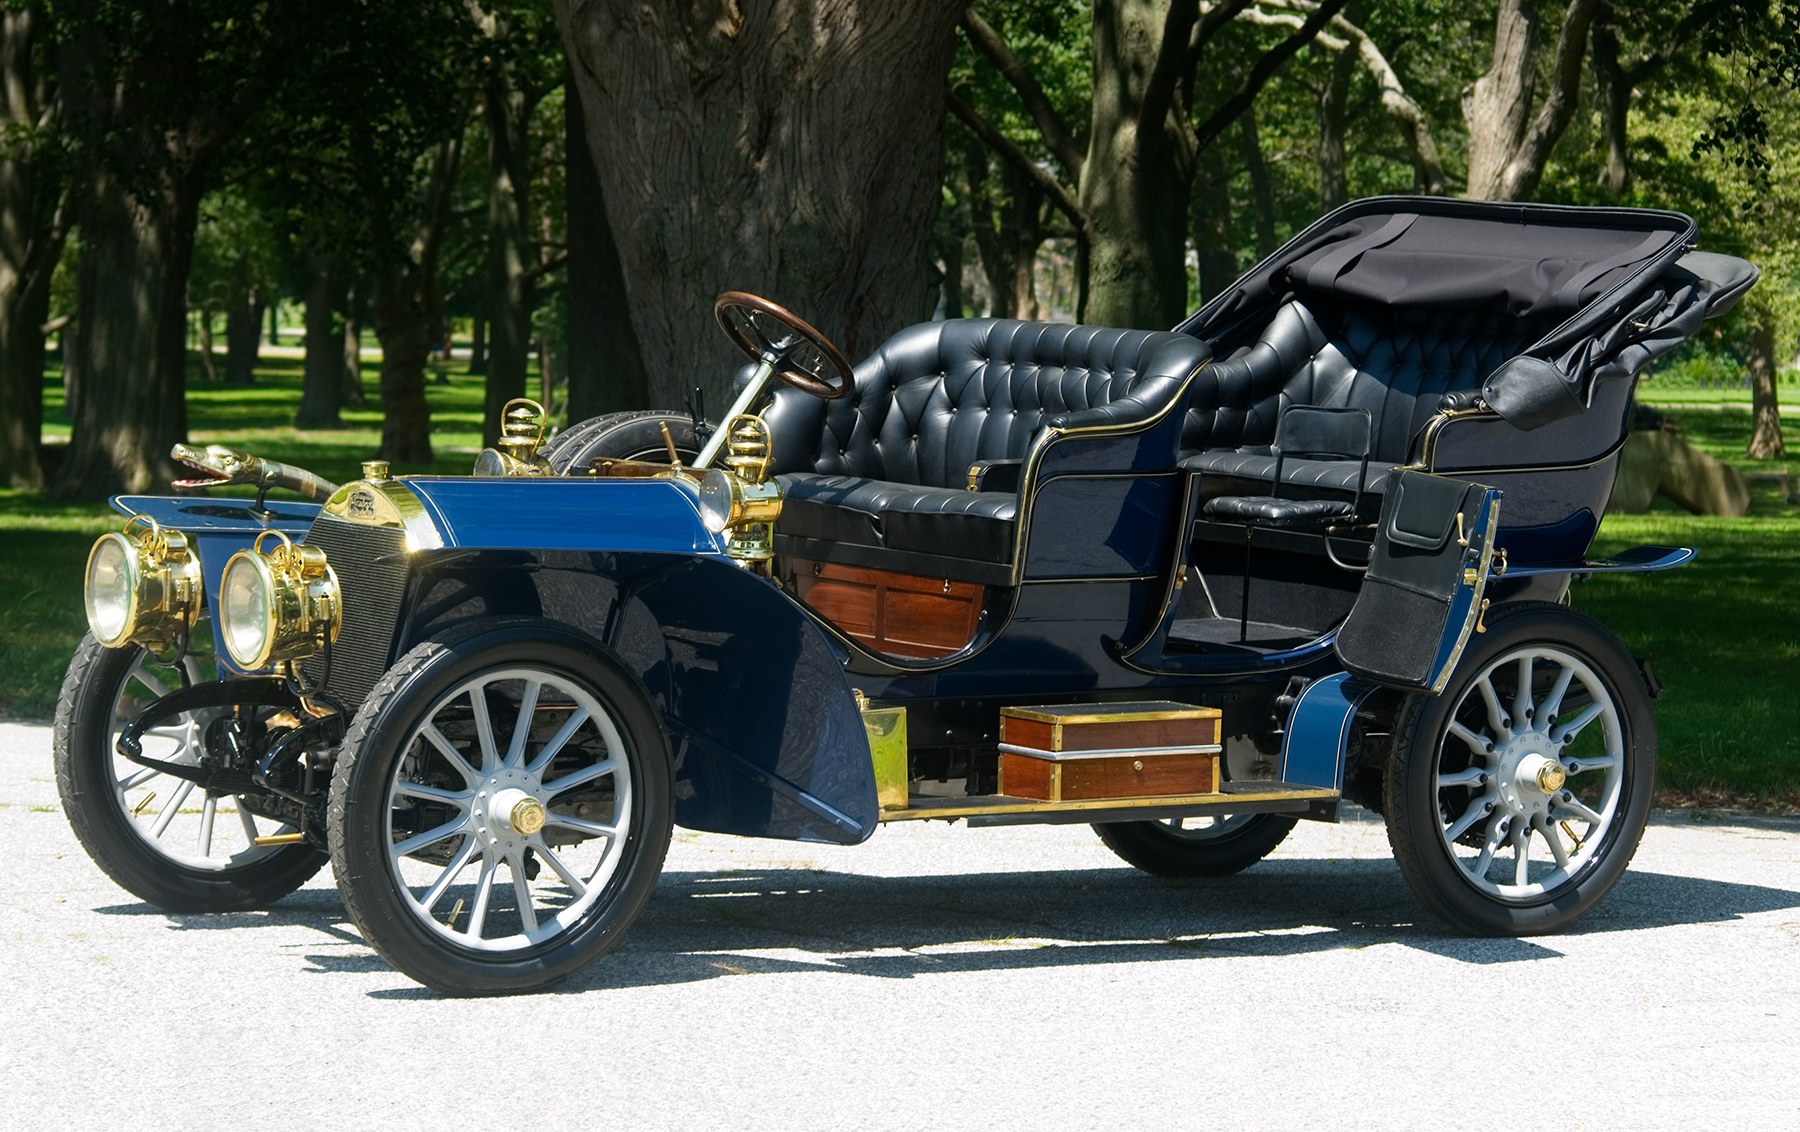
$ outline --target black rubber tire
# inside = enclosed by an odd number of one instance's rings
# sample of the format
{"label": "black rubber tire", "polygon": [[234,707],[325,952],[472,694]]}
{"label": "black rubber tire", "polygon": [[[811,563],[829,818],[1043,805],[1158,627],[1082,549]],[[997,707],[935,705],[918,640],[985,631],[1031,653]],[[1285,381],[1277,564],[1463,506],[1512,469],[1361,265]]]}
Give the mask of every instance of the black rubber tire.
{"label": "black rubber tire", "polygon": [[[1561,931],[1582,917],[1610,891],[1626,870],[1642,836],[1654,791],[1657,745],[1651,695],[1639,667],[1619,640],[1594,618],[1556,603],[1532,602],[1498,607],[1488,613],[1485,633],[1473,638],[1440,696],[1409,695],[1396,722],[1383,790],[1388,837],[1403,876],[1422,903],[1457,930],[1480,936],[1527,936]],[[1564,882],[1530,902],[1508,902],[1474,887],[1444,844],[1434,781],[1437,762],[1450,716],[1484,668],[1510,650],[1534,643],[1545,643],[1581,658],[1608,688],[1624,733],[1620,794],[1615,814],[1593,855]]]}
{"label": "black rubber tire", "polygon": [[1178,834],[1157,820],[1095,824],[1093,828],[1103,842],[1127,863],[1154,875],[1173,878],[1220,878],[1233,875],[1261,861],[1280,845],[1297,823],[1297,818],[1279,814],[1246,815],[1244,823],[1212,835]]}
{"label": "black rubber tire", "polygon": [[653,462],[668,462],[667,449],[660,426],[666,423],[684,464],[691,464],[702,447],[690,415],[676,412],[648,410],[605,414],[574,424],[553,438],[544,448],[543,454],[557,475],[583,471],[595,458],[635,459]]}
{"label": "black rubber tire", "polygon": [[[532,618],[508,617],[471,624],[414,647],[391,668],[364,701],[343,743],[331,786],[327,823],[333,865],[344,904],[368,943],[400,972],[447,995],[480,996],[542,991],[578,973],[616,945],[647,902],[657,882],[672,833],[672,777],[670,753],[658,719],[638,681],[597,645],[552,623]],[[620,865],[603,894],[574,927],[536,947],[495,954],[460,947],[434,935],[403,901],[390,864],[387,840],[388,786],[420,714],[460,682],[483,671],[524,661],[580,681],[608,709],[621,731],[632,776],[633,818]]]}
{"label": "black rubber tire", "polygon": [[245,864],[217,870],[200,869],[160,854],[134,828],[117,792],[112,750],[114,715],[122,690],[144,651],[134,646],[108,650],[89,634],[81,640],[65,676],[53,729],[53,759],[62,807],[82,847],[107,876],[138,898],[171,912],[216,913],[262,908],[295,891],[320,870],[327,858],[319,850],[303,844],[282,847]]}

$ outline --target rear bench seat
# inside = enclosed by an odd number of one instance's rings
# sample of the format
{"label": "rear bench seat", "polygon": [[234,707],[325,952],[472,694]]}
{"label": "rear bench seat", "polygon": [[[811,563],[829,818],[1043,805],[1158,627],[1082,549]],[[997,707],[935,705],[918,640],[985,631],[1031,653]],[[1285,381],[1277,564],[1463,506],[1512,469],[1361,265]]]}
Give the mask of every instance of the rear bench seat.
{"label": "rear bench seat", "polygon": [[[1545,331],[1542,320],[1451,308],[1389,307],[1332,296],[1318,302],[1294,297],[1280,306],[1254,343],[1213,364],[1193,389],[1182,438],[1182,468],[1201,473],[1201,498],[1270,494],[1277,460],[1269,449],[1280,414],[1291,405],[1366,408],[1372,416],[1373,437],[1364,494],[1377,507],[1391,469],[1410,460],[1415,439],[1449,393],[1479,391],[1484,377],[1536,340]],[[1283,462],[1281,495],[1293,498],[1350,498],[1355,492],[1360,459],[1288,459]]]}
{"label": "rear bench seat", "polygon": [[[1127,425],[1152,418],[1178,397],[1209,353],[1206,343],[1185,334],[992,319],[971,319],[922,324],[901,331],[856,368],[853,396],[829,403],[784,387],[766,414],[774,444],[774,468],[784,488],[785,504],[775,529],[777,552],[786,555],[997,584],[1011,581],[1019,500],[1019,467],[1046,426]],[[992,489],[970,490],[970,466],[996,460]]]}

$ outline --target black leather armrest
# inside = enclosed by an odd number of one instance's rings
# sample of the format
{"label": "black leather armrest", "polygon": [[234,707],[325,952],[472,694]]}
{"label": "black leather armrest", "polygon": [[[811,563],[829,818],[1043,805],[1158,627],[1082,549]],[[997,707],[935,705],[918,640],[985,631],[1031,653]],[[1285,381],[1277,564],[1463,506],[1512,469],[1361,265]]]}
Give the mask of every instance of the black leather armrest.
{"label": "black leather armrest", "polygon": [[1052,427],[1062,430],[1121,427],[1143,422],[1153,415],[1154,409],[1134,399],[1126,398],[1100,406],[1060,414],[1049,418],[1047,423]]}
{"label": "black leather armrest", "polygon": [[1019,489],[1023,465],[1023,459],[988,459],[976,461],[969,466],[967,484],[969,491],[1016,493]]}
{"label": "black leather armrest", "polygon": [[1441,411],[1462,411],[1484,407],[1481,390],[1477,389],[1455,390],[1444,393],[1439,400],[1438,407]]}

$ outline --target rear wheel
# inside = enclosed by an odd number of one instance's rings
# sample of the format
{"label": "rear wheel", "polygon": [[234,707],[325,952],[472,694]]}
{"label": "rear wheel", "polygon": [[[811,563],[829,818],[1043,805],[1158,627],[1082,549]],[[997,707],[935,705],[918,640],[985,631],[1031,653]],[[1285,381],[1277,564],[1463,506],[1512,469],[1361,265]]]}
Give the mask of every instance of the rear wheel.
{"label": "rear wheel", "polygon": [[1402,873],[1422,902],[1457,928],[1480,935],[1526,935],[1556,931],[1576,921],[1609,892],[1630,862],[1646,823],[1655,778],[1656,740],[1650,695],[1640,670],[1619,641],[1599,623],[1564,606],[1536,603],[1498,609],[1487,618],[1488,631],[1468,649],[1441,696],[1412,696],[1400,715],[1384,788],[1389,837]]}
{"label": "rear wheel", "polygon": [[1128,863],[1157,876],[1190,878],[1216,878],[1232,875],[1254,865],[1272,852],[1295,827],[1297,818],[1276,814],[1239,814],[1149,821],[1098,824],[1093,827],[1103,842]]}
{"label": "rear wheel", "polygon": [[[252,813],[240,797],[213,794],[190,780],[127,760],[114,747],[123,725],[161,697],[210,676],[211,658],[190,654],[175,668],[159,666],[140,647],[104,648],[89,634],[76,649],[63,684],[53,734],[53,756],[59,793],[69,822],[86,852],[113,881],[145,901],[174,912],[228,912],[263,907],[300,887],[322,867],[326,856],[308,845],[256,845],[257,838],[295,832],[292,826]],[[143,753],[164,763],[198,766],[203,756],[206,729],[224,709],[208,709],[184,714],[146,732]]]}
{"label": "rear wheel", "polygon": [[661,428],[666,425],[683,464],[690,464],[697,458],[702,445],[689,414],[653,410],[604,414],[572,425],[550,441],[542,452],[556,474],[581,474],[593,459],[604,458],[668,462],[668,452]]}
{"label": "rear wheel", "polygon": [[542,622],[519,619],[481,624],[410,650],[374,689],[348,732],[332,784],[328,826],[334,867],[345,903],[368,942],[404,974],[449,994],[480,995],[541,990],[577,972],[613,947],[645,904],[660,872],[672,825],[670,759],[658,720],[635,681],[595,647]]}

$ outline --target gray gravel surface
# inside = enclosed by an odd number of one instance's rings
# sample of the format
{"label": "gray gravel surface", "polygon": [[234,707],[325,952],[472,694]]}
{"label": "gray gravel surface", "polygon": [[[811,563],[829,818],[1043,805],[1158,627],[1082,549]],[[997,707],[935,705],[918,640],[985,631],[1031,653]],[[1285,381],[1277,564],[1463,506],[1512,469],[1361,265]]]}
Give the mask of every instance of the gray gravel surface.
{"label": "gray gravel surface", "polygon": [[1800,821],[1660,813],[1621,886],[1573,933],[1528,941],[1454,938],[1415,905],[1390,858],[1381,825],[1364,814],[1337,826],[1303,825],[1269,861],[1227,882],[1158,882],[1125,867],[1082,826],[976,830],[941,824],[888,827],[860,848],[825,847],[678,833],[658,893],[622,948],[560,993],[508,1000],[446,1001],[401,978],[359,941],[327,874],[265,913],[168,916],[118,890],[86,859],[59,810],[44,727],[0,723],[0,942],[6,962],[0,1006],[0,1128],[231,1127],[990,1128],[1800,1128]]}

